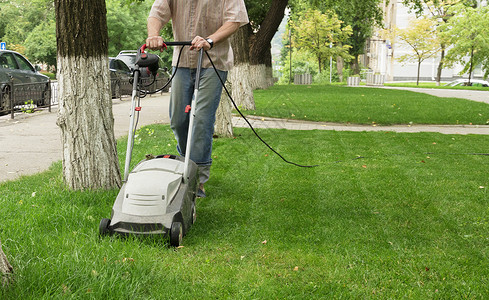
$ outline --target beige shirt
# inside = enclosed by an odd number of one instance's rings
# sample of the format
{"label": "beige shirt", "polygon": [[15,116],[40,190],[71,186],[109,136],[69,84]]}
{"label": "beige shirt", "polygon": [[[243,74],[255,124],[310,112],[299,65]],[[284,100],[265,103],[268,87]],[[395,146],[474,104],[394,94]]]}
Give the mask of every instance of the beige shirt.
{"label": "beige shirt", "polygon": [[[200,36],[206,38],[218,30],[225,22],[239,22],[241,27],[249,22],[244,0],[156,0],[153,5],[148,17],[153,17],[158,19],[165,24],[171,19],[172,23],[173,33],[175,41],[192,41],[195,36]],[[229,38],[213,46],[208,52],[210,56],[217,68],[224,71],[228,71],[233,65],[234,60]],[[197,68],[198,52],[189,50],[189,46],[185,46],[180,59],[179,67]],[[173,66],[175,66],[180,52],[180,47],[173,47]],[[208,69],[211,65],[204,53],[203,67]]]}

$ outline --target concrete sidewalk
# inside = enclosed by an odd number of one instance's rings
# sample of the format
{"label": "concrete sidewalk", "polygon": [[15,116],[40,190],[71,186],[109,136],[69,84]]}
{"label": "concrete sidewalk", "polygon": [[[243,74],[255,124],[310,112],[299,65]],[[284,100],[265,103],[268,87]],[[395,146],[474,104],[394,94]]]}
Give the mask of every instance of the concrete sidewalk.
{"label": "concrete sidewalk", "polygon": [[[421,88],[397,87],[381,86],[383,87],[374,87],[377,88],[393,89],[402,90],[406,90],[414,92],[429,94],[434,96],[441,97],[445,97],[466,99],[479,102],[489,103],[489,91],[472,90],[452,89],[443,89]],[[369,88],[371,87],[365,86],[359,86]]]}
{"label": "concrete sidewalk", "polygon": [[[489,125],[401,125],[385,126],[348,124],[340,123],[320,122],[302,121],[298,120],[280,119],[265,117],[247,116],[247,119],[254,128],[274,128],[294,130],[324,130],[347,131],[363,132],[364,131],[380,131],[403,132],[409,133],[424,132],[437,132],[445,134],[484,134],[482,135],[489,134]],[[248,127],[248,125],[244,119],[235,115],[233,118],[233,127]]]}
{"label": "concrete sidewalk", "polygon": [[[56,124],[57,114],[57,106],[53,106],[51,114],[47,109],[31,114],[16,113],[13,121],[9,116],[0,116],[0,182],[15,179],[22,175],[34,174],[45,170],[54,162],[62,159],[62,152],[60,130]],[[138,127],[156,123],[169,123],[168,115],[169,93],[164,93],[163,95],[141,98],[141,109]],[[130,97],[125,97],[124,100],[113,99],[114,131],[116,138],[127,135],[129,130],[129,115],[131,103]]]}

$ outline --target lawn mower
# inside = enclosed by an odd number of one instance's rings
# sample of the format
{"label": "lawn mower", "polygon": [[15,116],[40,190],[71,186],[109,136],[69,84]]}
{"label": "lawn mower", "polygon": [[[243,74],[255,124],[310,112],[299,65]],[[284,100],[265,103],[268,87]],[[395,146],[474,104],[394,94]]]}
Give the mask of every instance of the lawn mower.
{"label": "lawn mower", "polygon": [[[135,132],[135,116],[141,109],[139,102],[141,96],[145,93],[140,79],[139,68],[146,67],[155,74],[158,70],[159,56],[143,52],[147,45],[143,45],[138,51],[136,67],[134,72],[133,81],[132,101],[123,185],[114,203],[110,219],[104,218],[100,221],[99,230],[100,235],[120,234],[157,235],[169,236],[170,245],[176,247],[181,246],[182,240],[196,219],[196,212],[195,201],[199,183],[197,164],[190,160],[195,109],[198,96],[200,75],[203,53],[202,48],[200,51],[196,73],[194,97],[191,103],[191,108],[185,110],[190,114],[187,144],[185,156],[167,155],[151,156],[140,162],[129,173]],[[167,42],[167,46],[189,46],[191,42]]]}

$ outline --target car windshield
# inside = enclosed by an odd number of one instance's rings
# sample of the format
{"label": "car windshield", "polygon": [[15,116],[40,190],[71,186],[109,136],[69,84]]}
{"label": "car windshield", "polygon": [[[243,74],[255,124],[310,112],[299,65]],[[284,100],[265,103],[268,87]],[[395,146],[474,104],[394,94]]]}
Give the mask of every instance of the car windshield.
{"label": "car windshield", "polygon": [[119,55],[118,58],[125,62],[128,67],[133,68],[136,62],[136,55]]}

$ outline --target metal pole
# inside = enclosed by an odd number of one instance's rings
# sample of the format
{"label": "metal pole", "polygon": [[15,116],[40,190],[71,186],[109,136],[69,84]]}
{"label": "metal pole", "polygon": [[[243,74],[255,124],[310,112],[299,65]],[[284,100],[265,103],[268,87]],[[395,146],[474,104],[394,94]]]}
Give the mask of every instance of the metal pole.
{"label": "metal pole", "polygon": [[14,119],[14,86],[13,77],[10,77],[11,89],[9,91],[10,95],[9,96],[10,103],[9,103],[11,115],[11,119]]}
{"label": "metal pole", "polygon": [[289,85],[291,84],[292,76],[292,51],[291,34],[291,29],[289,25]]}
{"label": "metal pole", "polygon": [[187,141],[185,157],[184,171],[184,175],[183,177],[184,183],[188,183],[190,179],[189,172],[190,158],[193,139],[193,126],[196,110],[196,105],[198,98],[200,80],[200,76],[202,65],[202,61],[204,49],[202,47],[199,52],[197,67],[196,73],[196,77],[194,89],[194,96],[191,102],[189,121],[189,128],[187,137]]}
{"label": "metal pole", "polygon": [[139,95],[139,91],[137,90],[139,81],[139,67],[134,72],[132,97],[130,115],[130,122],[129,126],[128,139],[126,151],[125,165],[124,172],[124,182],[127,182],[131,160],[132,154],[132,146],[133,148],[135,130],[134,126],[135,122],[136,106],[138,99]]}
{"label": "metal pole", "polygon": [[[330,54],[330,85],[332,82],[332,57]],[[330,43],[330,50],[332,47],[332,43]]]}

